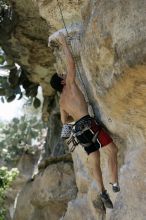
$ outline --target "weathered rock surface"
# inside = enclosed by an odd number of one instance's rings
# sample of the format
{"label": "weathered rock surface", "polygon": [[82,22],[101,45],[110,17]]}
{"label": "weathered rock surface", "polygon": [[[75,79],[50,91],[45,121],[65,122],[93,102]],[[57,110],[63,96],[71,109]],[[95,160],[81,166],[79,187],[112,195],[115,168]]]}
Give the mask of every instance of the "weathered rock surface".
{"label": "weathered rock surface", "polygon": [[[77,67],[77,74],[81,88],[92,104],[95,114],[105,125],[111,133],[115,141],[119,148],[119,160],[121,192],[116,195],[112,194],[109,184],[108,171],[107,166],[103,165],[103,171],[104,181],[114,203],[114,209],[111,211],[107,210],[106,216],[102,210],[95,208],[92,202],[97,194],[98,190],[88,171],[88,159],[82,148],[78,147],[73,154],[74,168],[78,193],[75,199],[71,191],[71,197],[68,184],[67,189],[68,196],[65,204],[62,209],[55,213],[53,204],[60,204],[59,190],[62,190],[58,184],[57,180],[62,180],[57,172],[57,165],[53,165],[54,171],[52,171],[52,166],[50,166],[44,171],[43,176],[39,175],[34,182],[27,184],[20,197],[15,216],[15,220],[49,219],[73,220],[97,220],[101,219],[118,220],[131,220],[135,219],[142,220],[146,220],[146,211],[145,207],[146,197],[146,173],[145,168],[146,164],[146,118],[145,114],[146,110],[146,31],[146,0],[133,0],[125,1],[118,0],[70,1],[64,0],[61,5],[69,34],[72,38],[70,41],[76,59]],[[52,39],[56,37],[58,33],[52,33],[64,27],[63,26],[60,13],[56,0],[49,1],[41,0],[35,1],[28,1],[23,4],[17,1],[14,7],[18,14],[22,15],[21,21],[16,28],[9,41],[12,53],[17,61],[30,72],[30,79],[43,85],[45,95],[52,95],[52,91],[48,85],[50,76],[56,68],[58,72],[65,73],[65,68],[61,49],[55,42],[53,50],[47,48],[47,43],[43,43],[47,40],[48,35],[53,34]],[[48,193],[48,186],[50,183],[54,190]],[[50,181],[50,171],[53,176],[51,177],[55,183],[55,187]],[[63,190],[63,198],[66,198],[65,187]],[[33,21],[29,27],[28,23],[33,16]],[[44,19],[43,21],[39,16],[39,12]],[[101,152],[105,161],[104,156],[104,150]],[[56,58],[56,63],[54,63],[54,55]],[[71,181],[67,182],[73,184],[71,176]],[[48,25],[46,27],[45,19]],[[62,169],[64,169],[63,165],[61,164]],[[35,192],[36,196],[32,193]]]}
{"label": "weathered rock surface", "polygon": [[[33,175],[35,166],[37,166],[37,163],[40,156],[40,152],[39,151],[35,153],[37,154],[32,155],[27,153],[25,153],[23,154],[18,162],[17,167],[18,171],[19,169],[19,174],[15,180],[11,185],[9,189],[7,189],[6,196],[6,200],[5,202],[6,208],[10,211],[7,213],[6,220],[9,220],[13,218],[15,210],[16,204],[15,202],[17,197],[21,190],[25,185],[27,181],[31,179]],[[15,165],[16,167],[16,162]]]}
{"label": "weathered rock surface", "polygon": [[[145,59],[146,55],[146,39],[145,37],[146,21],[144,17],[146,5],[143,1],[131,1],[127,2],[123,1],[87,1],[82,9],[83,23],[80,33],[71,31],[70,35],[74,36],[71,42],[72,48],[76,57],[76,61],[79,67],[78,75],[82,76],[81,84],[84,82],[83,90],[86,90],[92,104],[93,104],[95,113],[112,133],[115,141],[119,147],[120,156],[119,161],[120,165],[124,164],[121,168],[120,178],[121,188],[121,192],[116,196],[111,194],[112,200],[115,201],[114,206],[116,208],[105,216],[103,215],[106,219],[134,219],[138,214],[137,206],[140,211],[139,217],[144,220],[146,215],[144,206],[145,194],[145,180],[146,176],[140,167],[145,167],[145,159],[141,160],[137,163],[134,158],[138,156],[137,151],[145,157],[145,151],[143,147],[145,144],[145,119],[144,112],[146,111],[145,104],[145,81],[146,63]],[[78,215],[78,219],[101,219],[93,210],[93,207],[84,214],[82,212],[83,208],[79,209],[76,216],[73,211],[77,202],[81,205],[83,200],[87,202],[87,196],[82,200],[79,192],[79,196],[76,201],[69,204],[68,210],[64,219],[76,219]],[[80,193],[85,187],[85,176],[83,167],[87,165],[86,161],[82,161],[84,156],[76,150],[78,156],[74,158],[75,169],[77,185]],[[103,171],[106,187],[110,190],[107,184],[109,180],[107,177],[107,171],[104,167]],[[93,190],[89,182],[84,193],[88,195],[88,191]],[[57,67],[60,71],[65,68],[63,63],[62,68],[59,59]],[[130,194],[136,195],[139,194],[136,200],[130,198]],[[79,33],[81,36],[80,43],[77,39]],[[80,59],[76,55],[80,49]],[[129,174],[131,181],[127,180]],[[140,186],[136,187],[138,182],[140,182]],[[136,204],[131,201],[135,200]],[[140,196],[141,192],[143,196]],[[92,214],[88,214],[92,211]],[[55,54],[57,53],[55,49]]]}
{"label": "weathered rock surface", "polygon": [[47,46],[48,42],[47,41],[48,36],[50,32],[49,24],[47,24],[45,20],[39,15],[39,10],[37,6],[34,1],[18,1],[20,0],[14,2],[10,1],[12,5],[13,9],[13,13],[15,14],[15,29],[8,31],[11,33],[5,33],[2,28],[2,32],[3,31],[1,35],[0,40],[2,46],[9,58],[20,65],[28,74],[28,78],[32,81],[41,85],[43,89],[44,95],[49,95],[52,91],[52,89],[48,87],[48,85],[50,78],[50,73],[54,72],[53,62],[55,61],[54,57],[51,52],[51,51]]}
{"label": "weathered rock surface", "polygon": [[76,197],[77,189],[76,187],[72,163],[58,162],[60,163],[50,165],[43,171],[36,176],[34,181],[31,181],[26,184],[19,196],[17,202],[17,208],[15,213],[14,220],[25,220],[27,219],[32,220],[36,219],[37,220],[43,219],[46,220],[50,219],[55,220],[59,219],[65,213],[67,204],[68,202]]}

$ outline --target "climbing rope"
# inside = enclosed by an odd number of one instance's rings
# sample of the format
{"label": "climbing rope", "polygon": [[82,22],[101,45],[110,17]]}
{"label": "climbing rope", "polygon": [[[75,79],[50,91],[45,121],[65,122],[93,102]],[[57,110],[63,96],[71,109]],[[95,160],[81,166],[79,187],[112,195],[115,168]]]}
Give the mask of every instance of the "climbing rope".
{"label": "climbing rope", "polygon": [[61,16],[64,27],[66,31],[68,38],[69,36],[69,35],[65,22],[63,15],[63,14],[59,0],[57,0],[58,6]]}
{"label": "climbing rope", "polygon": [[[84,88],[85,95],[87,100],[87,104],[88,103],[90,108],[92,108],[90,110],[93,114],[95,117],[95,114],[92,106],[89,101],[87,92],[85,86],[84,82],[81,76],[80,70],[77,62],[74,56],[73,57],[79,76],[80,80]],[[57,0],[58,6],[60,13],[63,24],[66,31],[67,36],[69,39],[70,35],[69,37],[69,32],[68,32],[64,18],[62,8],[61,10],[61,5],[59,1],[60,0]],[[70,47],[72,54],[73,56],[74,53],[71,45],[67,45]]]}

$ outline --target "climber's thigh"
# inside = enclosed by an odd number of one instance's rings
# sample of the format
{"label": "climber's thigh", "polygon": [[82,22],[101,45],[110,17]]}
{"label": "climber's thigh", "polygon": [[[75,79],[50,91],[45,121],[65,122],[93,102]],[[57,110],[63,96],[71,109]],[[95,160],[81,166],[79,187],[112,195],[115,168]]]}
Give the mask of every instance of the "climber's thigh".
{"label": "climber's thigh", "polygon": [[104,151],[107,155],[112,157],[117,156],[118,150],[117,146],[113,143],[115,142],[113,142],[109,144],[104,148]]}
{"label": "climber's thigh", "polygon": [[100,166],[100,151],[98,150],[95,151],[89,154],[88,159],[88,160],[90,167],[91,168]]}

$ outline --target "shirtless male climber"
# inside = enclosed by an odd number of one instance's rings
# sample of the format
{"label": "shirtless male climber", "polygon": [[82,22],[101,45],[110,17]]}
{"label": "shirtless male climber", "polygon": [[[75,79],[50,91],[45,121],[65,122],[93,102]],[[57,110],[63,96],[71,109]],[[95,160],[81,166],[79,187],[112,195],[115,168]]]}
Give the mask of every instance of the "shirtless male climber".
{"label": "shirtless male climber", "polygon": [[65,75],[60,75],[56,73],[52,76],[50,83],[53,88],[60,93],[60,103],[59,101],[60,106],[61,120],[64,128],[68,124],[75,121],[74,127],[74,131],[76,134],[76,138],[80,144],[84,147],[84,149],[88,155],[89,162],[91,167],[93,176],[95,180],[100,191],[100,197],[105,207],[109,208],[113,208],[113,205],[107,192],[104,185],[102,175],[100,164],[100,150],[99,152],[100,147],[105,147],[105,151],[107,152],[108,158],[108,165],[111,178],[112,188],[113,192],[117,192],[121,190],[118,183],[118,173],[117,158],[117,154],[118,150],[112,139],[109,135],[94,118],[89,116],[88,110],[88,106],[86,102],[83,94],[76,83],[75,77],[76,77],[75,63],[69,47],[63,34],[61,32],[57,38],[57,39],[61,45],[64,51],[67,74]]}

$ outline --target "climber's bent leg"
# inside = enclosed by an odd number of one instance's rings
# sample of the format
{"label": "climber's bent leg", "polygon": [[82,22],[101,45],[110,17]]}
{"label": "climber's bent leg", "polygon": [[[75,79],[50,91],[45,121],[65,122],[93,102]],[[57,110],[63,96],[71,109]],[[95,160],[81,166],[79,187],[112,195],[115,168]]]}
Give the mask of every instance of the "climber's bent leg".
{"label": "climber's bent leg", "polygon": [[113,142],[109,144],[105,147],[105,152],[107,153],[108,157],[108,164],[111,180],[112,185],[113,183],[113,191],[116,192],[120,191],[120,189],[118,183],[118,164],[117,157],[118,149],[116,145]]}
{"label": "climber's bent leg", "polygon": [[92,168],[93,175],[97,182],[101,191],[105,190],[103,183],[101,170],[100,165],[100,154],[99,150],[102,146],[103,147],[107,148],[107,150],[109,157],[109,165],[112,181],[112,183],[118,182],[117,169],[117,149],[115,145],[114,146],[113,141],[109,134],[98,124],[94,118],[92,118],[88,115],[82,118],[75,123],[75,127],[76,137],[77,138],[79,143],[84,147],[84,149],[89,156],[90,163]]}
{"label": "climber's bent leg", "polygon": [[89,154],[88,159],[90,167],[91,174],[95,180],[100,191],[101,192],[105,191],[105,188],[103,182],[101,169],[100,164],[100,152],[97,150]]}
{"label": "climber's bent leg", "polygon": [[[103,203],[106,208],[113,208],[113,205],[111,200],[106,190],[105,189],[103,182],[102,174],[100,164],[100,153],[98,149],[97,151],[95,151],[89,154],[88,158],[89,158],[90,169],[91,169],[93,177],[95,180],[100,191],[100,197]],[[98,201],[94,200],[96,201],[93,201],[96,207],[96,202],[98,205]]]}

